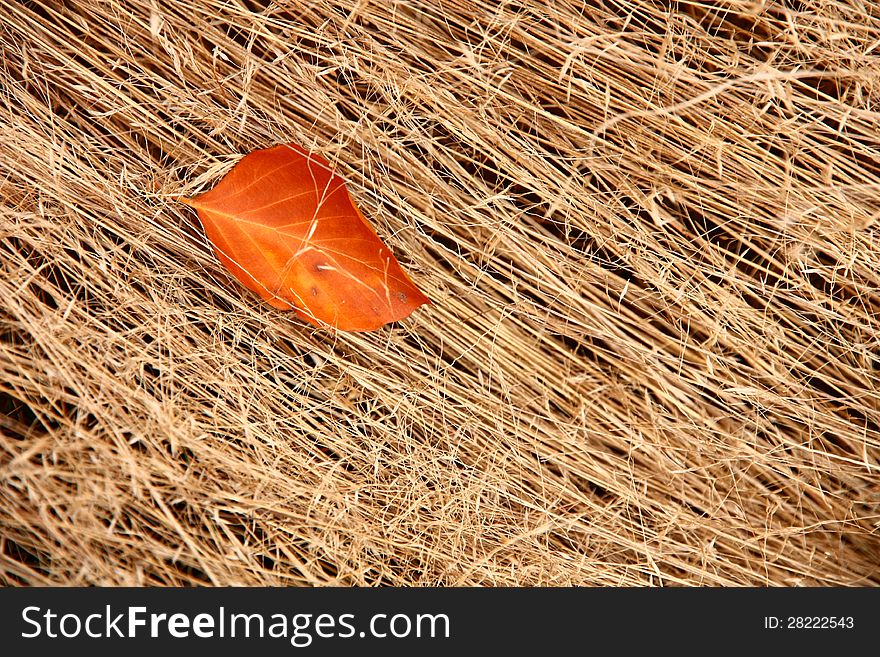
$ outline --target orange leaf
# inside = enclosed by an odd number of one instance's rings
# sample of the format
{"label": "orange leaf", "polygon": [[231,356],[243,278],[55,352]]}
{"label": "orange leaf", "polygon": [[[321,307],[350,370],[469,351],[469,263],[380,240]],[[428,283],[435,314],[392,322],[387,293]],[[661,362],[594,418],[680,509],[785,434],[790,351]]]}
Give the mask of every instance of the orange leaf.
{"label": "orange leaf", "polygon": [[195,209],[218,258],[242,284],[278,309],[295,311],[304,319],[316,325],[327,325],[346,331],[369,331],[404,318],[429,299],[413,284],[353,202],[342,179],[332,171],[327,161],[292,143],[255,151],[245,156],[211,191],[183,202]]}

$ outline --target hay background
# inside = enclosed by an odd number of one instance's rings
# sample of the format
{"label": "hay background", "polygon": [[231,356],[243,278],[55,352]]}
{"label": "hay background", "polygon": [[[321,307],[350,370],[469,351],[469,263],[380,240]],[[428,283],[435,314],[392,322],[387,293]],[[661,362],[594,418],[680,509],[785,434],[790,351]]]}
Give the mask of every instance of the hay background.
{"label": "hay background", "polygon": [[[0,367],[0,581],[7,585],[65,584],[234,585],[878,585],[880,556],[880,333],[880,149],[880,18],[870,2],[719,3],[555,3],[435,1],[259,3],[245,0],[0,2],[2,62],[0,134]],[[435,301],[398,325],[368,335],[332,334],[273,310],[233,282],[208,249],[192,213],[173,198],[206,190],[248,150],[292,139],[336,164],[360,205],[418,285]]]}

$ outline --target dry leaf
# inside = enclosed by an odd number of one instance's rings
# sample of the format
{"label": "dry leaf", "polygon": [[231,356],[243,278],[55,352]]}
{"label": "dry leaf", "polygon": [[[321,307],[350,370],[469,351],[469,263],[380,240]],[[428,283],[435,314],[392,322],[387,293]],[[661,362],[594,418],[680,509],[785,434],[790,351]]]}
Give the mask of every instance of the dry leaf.
{"label": "dry leaf", "polygon": [[342,179],[332,171],[326,160],[292,143],[255,151],[245,156],[211,191],[183,202],[195,209],[218,258],[244,286],[255,292],[277,309],[292,309],[309,322],[349,331],[369,331],[404,318],[429,299],[413,284],[353,202]]}

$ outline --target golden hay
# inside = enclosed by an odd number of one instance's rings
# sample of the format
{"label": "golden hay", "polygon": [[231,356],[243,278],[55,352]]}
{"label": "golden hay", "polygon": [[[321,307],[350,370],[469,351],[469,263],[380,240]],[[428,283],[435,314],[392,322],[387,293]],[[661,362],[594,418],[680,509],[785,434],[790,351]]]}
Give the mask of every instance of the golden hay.
{"label": "golden hay", "polygon": [[[247,0],[0,2],[0,201],[0,368],[0,582],[7,585],[880,585],[880,148],[880,16],[874,2],[692,3],[431,1],[261,2]],[[318,330],[266,305],[238,285],[214,258],[191,212],[173,199],[210,188],[243,152],[293,140],[334,162],[359,204],[416,283],[435,301],[398,325],[363,335]]]}

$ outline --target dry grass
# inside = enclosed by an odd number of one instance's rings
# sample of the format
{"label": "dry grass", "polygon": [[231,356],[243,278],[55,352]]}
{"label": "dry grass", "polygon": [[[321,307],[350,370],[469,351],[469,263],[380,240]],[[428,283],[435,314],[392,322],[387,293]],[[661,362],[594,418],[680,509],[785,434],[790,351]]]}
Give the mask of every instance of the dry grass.
{"label": "dry grass", "polygon": [[[0,0],[0,200],[0,431],[0,580],[7,585],[63,584],[234,585],[879,585],[880,581],[880,147],[880,17],[873,2],[677,3],[440,1],[259,3],[249,0],[77,0],[60,4]],[[282,141],[296,141],[333,161],[361,206],[417,284],[435,301],[399,325],[364,335],[325,332],[274,310],[236,284],[213,257],[191,212],[172,199],[208,189],[245,151]]]}

